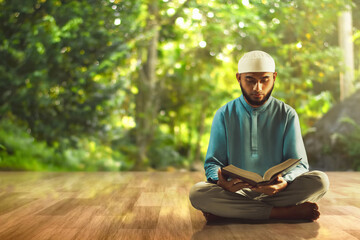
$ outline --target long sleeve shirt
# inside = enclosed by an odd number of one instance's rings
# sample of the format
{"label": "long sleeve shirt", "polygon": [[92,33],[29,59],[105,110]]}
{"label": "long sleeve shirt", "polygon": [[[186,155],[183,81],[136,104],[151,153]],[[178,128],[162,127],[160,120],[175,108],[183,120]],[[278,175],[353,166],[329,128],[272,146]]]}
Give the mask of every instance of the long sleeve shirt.
{"label": "long sleeve shirt", "polygon": [[302,159],[299,165],[283,176],[286,181],[290,182],[303,173],[308,171],[308,164],[307,157],[301,133],[298,116],[295,110],[283,102],[275,98],[271,97],[260,107],[254,108],[247,103],[243,95],[238,98],[222,106],[215,114],[212,125],[210,139],[204,166],[207,180],[214,181],[218,180],[218,176],[217,172],[218,168],[232,164],[240,168],[257,173],[263,176],[266,170],[290,158],[298,159]]}

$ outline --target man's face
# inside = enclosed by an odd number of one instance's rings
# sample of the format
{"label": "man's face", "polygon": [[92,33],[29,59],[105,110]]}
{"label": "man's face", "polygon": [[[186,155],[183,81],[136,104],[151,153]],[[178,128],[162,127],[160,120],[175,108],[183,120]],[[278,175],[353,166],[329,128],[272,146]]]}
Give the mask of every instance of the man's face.
{"label": "man's face", "polygon": [[243,94],[247,103],[254,107],[258,107],[264,104],[268,99],[271,95],[274,85],[277,74],[276,72],[272,73],[273,72],[250,72],[248,73],[236,74],[237,79],[239,83]]}

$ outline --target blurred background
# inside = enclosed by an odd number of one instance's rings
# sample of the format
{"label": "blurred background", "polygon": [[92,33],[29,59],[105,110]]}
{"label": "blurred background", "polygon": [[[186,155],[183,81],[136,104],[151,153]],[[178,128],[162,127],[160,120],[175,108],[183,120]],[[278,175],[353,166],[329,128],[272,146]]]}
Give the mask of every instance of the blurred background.
{"label": "blurred background", "polygon": [[311,167],[325,170],[360,170],[360,10],[360,0],[256,0],[85,0],[0,0],[0,170],[67,171],[194,170],[201,166],[206,153],[212,119],[217,109],[227,102],[242,95],[236,80],[237,62],[246,51],[264,50],[274,57],[278,74],[273,95],[295,108],[298,112]]}

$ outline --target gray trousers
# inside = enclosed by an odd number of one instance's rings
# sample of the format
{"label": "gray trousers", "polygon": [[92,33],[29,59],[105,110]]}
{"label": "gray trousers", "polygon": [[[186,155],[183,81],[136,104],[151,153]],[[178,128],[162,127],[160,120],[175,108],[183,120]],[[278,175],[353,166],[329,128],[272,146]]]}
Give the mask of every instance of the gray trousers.
{"label": "gray trousers", "polygon": [[243,189],[235,193],[225,190],[215,184],[206,182],[200,182],[194,185],[190,191],[190,200],[193,207],[204,212],[210,213],[222,217],[248,219],[269,219],[270,214],[273,207],[281,207],[297,205],[306,202],[316,202],[326,193],[329,188],[329,181],[327,175],[320,171],[312,171],[303,174],[294,179],[284,190],[272,196],[270,196],[253,191],[249,189]]}

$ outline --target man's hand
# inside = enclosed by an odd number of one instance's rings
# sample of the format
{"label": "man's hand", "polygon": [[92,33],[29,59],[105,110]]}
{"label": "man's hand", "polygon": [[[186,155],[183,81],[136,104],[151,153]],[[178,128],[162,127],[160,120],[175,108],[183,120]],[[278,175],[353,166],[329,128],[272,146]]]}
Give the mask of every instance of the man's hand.
{"label": "man's hand", "polygon": [[253,187],[251,188],[252,190],[257,192],[266,194],[270,196],[274,195],[279,192],[283,190],[287,187],[288,184],[284,178],[280,175],[278,175],[274,183],[275,184]]}
{"label": "man's hand", "polygon": [[232,179],[231,181],[227,181],[227,179],[225,179],[221,173],[221,169],[219,167],[218,171],[218,175],[219,181],[218,179],[217,185],[231,192],[236,192],[244,188],[250,188],[251,186],[251,185],[239,179]]}

